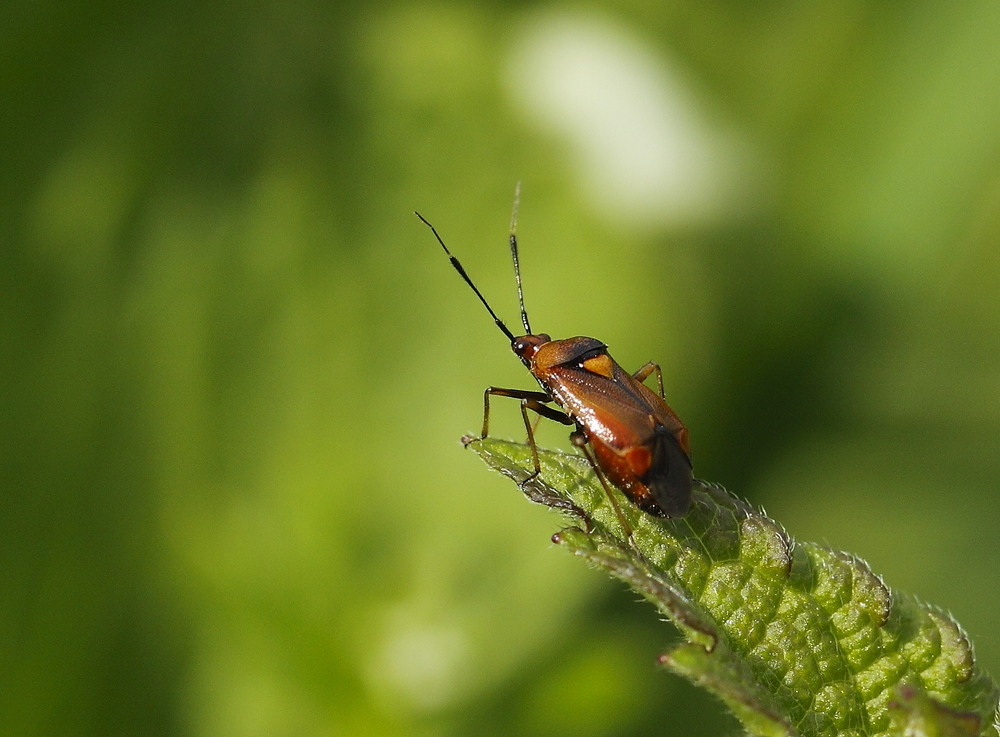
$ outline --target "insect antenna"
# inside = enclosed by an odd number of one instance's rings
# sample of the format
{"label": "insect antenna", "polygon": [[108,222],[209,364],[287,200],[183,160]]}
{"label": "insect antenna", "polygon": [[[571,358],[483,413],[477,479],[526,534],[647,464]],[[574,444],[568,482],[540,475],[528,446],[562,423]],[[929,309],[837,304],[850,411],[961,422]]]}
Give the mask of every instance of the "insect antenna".
{"label": "insect antenna", "polygon": [[496,314],[480,291],[472,281],[457,258],[453,256],[432,224],[428,221],[418,212],[414,211],[414,213],[424,224],[428,226],[435,237],[444,250],[453,266],[459,274],[471,288],[488,311],[497,326],[507,337],[512,344],[516,338],[503,322]]}
{"label": "insect antenna", "polygon": [[532,334],[524,303],[521,276],[519,266],[518,249],[516,235],[516,222],[520,195],[521,183],[517,182],[515,189],[515,193],[511,219],[509,241],[514,268],[521,316],[522,322],[527,335]]}

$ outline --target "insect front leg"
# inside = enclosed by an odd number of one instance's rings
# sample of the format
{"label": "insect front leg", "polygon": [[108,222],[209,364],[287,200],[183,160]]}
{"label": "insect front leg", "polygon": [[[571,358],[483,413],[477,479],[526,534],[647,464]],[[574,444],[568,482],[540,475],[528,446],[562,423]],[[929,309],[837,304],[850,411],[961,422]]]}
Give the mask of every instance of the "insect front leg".
{"label": "insect front leg", "polygon": [[548,406],[544,403],[553,401],[551,396],[543,392],[492,387],[488,387],[484,392],[484,417],[481,440],[488,436],[489,423],[490,401],[490,396],[501,396],[521,399],[521,412],[527,434],[527,441],[532,453],[533,471],[521,484],[530,481],[540,473],[540,463],[534,438],[533,426],[526,411],[530,409],[541,416],[568,425],[574,424],[572,420],[564,413]]}
{"label": "insect front leg", "polygon": [[527,483],[540,474],[540,462],[535,441],[532,423],[528,418],[527,410],[530,409],[539,415],[564,424],[571,425],[575,423],[565,413],[547,406],[532,398],[523,398],[521,402],[521,412],[527,434],[527,441],[531,449],[534,467],[533,472],[522,483]]}
{"label": "insect front leg", "polygon": [[490,407],[490,397],[494,395],[499,396],[515,398],[523,400],[532,400],[537,403],[541,403],[551,401],[551,397],[544,392],[493,387],[488,387],[484,392],[484,415],[482,431],[481,435],[479,439],[485,439],[488,435],[488,431]]}
{"label": "insect front leg", "polygon": [[633,374],[633,378],[640,382],[644,382],[650,374],[655,372],[657,380],[657,386],[661,397],[665,400],[665,396],[661,368],[657,363],[650,361],[645,364]]}

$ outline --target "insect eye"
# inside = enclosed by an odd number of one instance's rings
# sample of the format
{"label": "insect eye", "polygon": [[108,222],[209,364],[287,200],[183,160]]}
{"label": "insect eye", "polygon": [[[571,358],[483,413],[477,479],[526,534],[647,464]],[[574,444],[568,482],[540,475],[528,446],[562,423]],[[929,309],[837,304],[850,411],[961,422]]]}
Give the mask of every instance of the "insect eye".
{"label": "insect eye", "polygon": [[515,340],[511,345],[512,351],[518,356],[525,360],[530,359],[538,349],[538,341],[531,336],[523,336]]}

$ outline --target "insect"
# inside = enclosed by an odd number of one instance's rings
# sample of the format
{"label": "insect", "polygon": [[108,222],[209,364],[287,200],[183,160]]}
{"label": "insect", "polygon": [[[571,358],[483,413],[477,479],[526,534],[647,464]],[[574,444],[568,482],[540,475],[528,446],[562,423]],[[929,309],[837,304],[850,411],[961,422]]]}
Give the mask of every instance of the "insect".
{"label": "insect", "polygon": [[[548,334],[532,332],[524,304],[515,230],[518,198],[516,194],[509,238],[524,334],[517,337],[500,319],[433,226],[417,212],[417,217],[428,226],[463,280],[468,284],[510,342],[511,347],[540,385],[541,391],[488,387],[484,393],[484,415],[481,439],[488,437],[491,396],[518,398],[535,469],[522,484],[540,474],[540,463],[528,411],[574,428],[569,439],[583,451],[603,486],[626,530],[630,531],[608,485],[613,484],[644,512],[657,517],[679,517],[686,514],[691,505],[692,469],[687,429],[665,401],[660,365],[650,362],[631,375],[609,355],[606,344],[589,336],[554,340]],[[653,392],[642,382],[655,372],[659,394]]]}

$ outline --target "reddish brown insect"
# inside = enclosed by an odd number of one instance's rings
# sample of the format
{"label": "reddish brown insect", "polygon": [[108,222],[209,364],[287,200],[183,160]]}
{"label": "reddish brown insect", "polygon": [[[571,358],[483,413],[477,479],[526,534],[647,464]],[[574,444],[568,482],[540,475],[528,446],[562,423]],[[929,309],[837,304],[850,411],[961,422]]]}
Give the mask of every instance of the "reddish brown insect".
{"label": "reddish brown insect", "polygon": [[[488,387],[484,394],[484,418],[481,439],[488,436],[490,396],[513,397],[521,400],[521,411],[533,456],[534,471],[526,482],[541,473],[529,410],[554,421],[576,427],[569,438],[584,452],[624,522],[608,486],[608,480],[644,511],[658,517],[679,517],[687,513],[691,503],[692,469],[687,429],[665,401],[660,367],[651,361],[631,375],[611,358],[604,343],[584,336],[553,341],[546,333],[532,333],[524,305],[515,231],[517,200],[510,229],[510,244],[525,335],[516,337],[496,314],[428,220],[415,213],[420,220],[429,227],[462,278],[470,286],[509,341],[512,349],[540,384],[542,391],[534,391]],[[659,396],[641,383],[655,371]]]}

